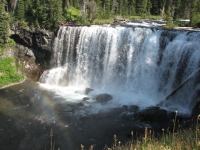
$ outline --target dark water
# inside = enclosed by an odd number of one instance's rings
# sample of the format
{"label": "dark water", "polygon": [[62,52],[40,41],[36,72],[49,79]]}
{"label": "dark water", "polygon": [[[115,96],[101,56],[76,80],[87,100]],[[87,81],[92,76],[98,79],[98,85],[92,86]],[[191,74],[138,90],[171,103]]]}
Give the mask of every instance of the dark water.
{"label": "dark water", "polygon": [[130,140],[130,132],[134,129],[142,129],[147,125],[140,123],[140,125],[133,122],[131,119],[123,118],[121,114],[124,112],[124,108],[117,108],[109,110],[107,113],[101,112],[95,114],[91,114],[86,116],[76,115],[76,110],[81,110],[84,106],[80,103],[75,104],[69,103],[63,103],[62,99],[57,98],[57,100],[51,99],[52,93],[43,90],[39,88],[38,84],[30,81],[25,81],[24,83],[16,85],[0,90],[0,150],[41,150],[50,149],[50,130],[53,129],[53,140],[55,143],[55,149],[61,148],[61,150],[72,150],[81,149],[79,145],[83,144],[87,150],[90,145],[95,145],[94,149],[103,149],[105,145],[111,146],[113,141],[113,135],[117,134],[119,140],[123,142]]}

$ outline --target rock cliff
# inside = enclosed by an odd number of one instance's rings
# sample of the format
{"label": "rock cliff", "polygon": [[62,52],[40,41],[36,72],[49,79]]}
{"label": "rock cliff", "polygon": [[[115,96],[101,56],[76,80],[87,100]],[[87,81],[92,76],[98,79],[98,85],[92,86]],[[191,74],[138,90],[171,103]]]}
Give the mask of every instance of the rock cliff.
{"label": "rock cliff", "polygon": [[11,38],[13,38],[17,44],[17,57],[21,60],[18,62],[22,64],[22,72],[26,74],[27,78],[37,81],[39,77],[42,72],[50,67],[49,64],[52,52],[54,33],[46,30],[38,29],[19,29],[12,32]]}

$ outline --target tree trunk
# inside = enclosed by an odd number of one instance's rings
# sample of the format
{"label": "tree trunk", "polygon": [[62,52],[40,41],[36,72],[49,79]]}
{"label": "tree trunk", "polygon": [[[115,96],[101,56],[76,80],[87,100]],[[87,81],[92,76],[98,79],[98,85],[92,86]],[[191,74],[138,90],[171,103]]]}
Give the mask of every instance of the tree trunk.
{"label": "tree trunk", "polygon": [[167,95],[165,99],[160,102],[167,100],[172,96],[180,89],[189,81],[198,73],[200,72],[200,68],[199,68],[194,72],[186,79],[177,87],[169,94]]}

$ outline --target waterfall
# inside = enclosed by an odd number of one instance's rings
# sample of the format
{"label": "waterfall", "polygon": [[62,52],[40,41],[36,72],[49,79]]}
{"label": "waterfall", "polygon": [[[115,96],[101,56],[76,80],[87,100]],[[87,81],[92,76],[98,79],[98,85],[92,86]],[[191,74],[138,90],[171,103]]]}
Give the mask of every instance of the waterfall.
{"label": "waterfall", "polygon": [[[200,32],[184,31],[171,31],[137,27],[123,27],[119,26],[115,27],[106,26],[74,27],[66,26],[64,27],[60,27],[54,42],[54,53],[51,61],[54,68],[43,73],[39,81],[42,83],[62,87],[75,87],[83,89],[87,87],[93,88],[97,91],[109,93],[113,95],[115,100],[115,103],[123,105],[136,104],[144,107],[149,106],[156,105],[200,67]],[[199,73],[196,73],[192,79],[177,92],[162,104],[162,107],[170,110],[174,109],[189,113],[197,100],[199,88]]]}

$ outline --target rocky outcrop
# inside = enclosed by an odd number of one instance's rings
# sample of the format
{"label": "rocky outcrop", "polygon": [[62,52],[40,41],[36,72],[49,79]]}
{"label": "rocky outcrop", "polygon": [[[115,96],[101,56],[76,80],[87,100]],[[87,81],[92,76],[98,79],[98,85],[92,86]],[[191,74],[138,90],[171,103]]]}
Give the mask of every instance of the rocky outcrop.
{"label": "rocky outcrop", "polygon": [[44,70],[49,69],[50,65],[50,60],[52,52],[52,48],[53,42],[54,34],[55,33],[40,29],[16,29],[18,30],[14,30],[11,36],[11,38],[13,38],[17,44],[17,53],[14,55],[16,56],[20,59],[17,63],[21,65],[22,66],[21,71],[23,73],[27,76],[27,78],[37,81]]}
{"label": "rocky outcrop", "polygon": [[109,101],[112,100],[113,97],[111,95],[104,93],[106,94],[101,94],[97,95],[96,100],[98,102],[102,104],[104,104]]}
{"label": "rocky outcrop", "polygon": [[45,31],[47,30],[36,29],[30,30],[32,29],[21,29],[19,30],[15,30],[11,37],[15,40],[15,42],[19,44],[19,45],[23,45],[25,47],[29,48],[34,53],[36,60],[36,61],[40,62],[44,61],[49,60],[52,52],[52,46],[54,34],[53,32]]}
{"label": "rocky outcrop", "polygon": [[50,60],[52,52],[54,34],[55,33],[40,29],[17,29],[12,32],[11,38],[13,38],[17,44],[17,53],[14,55],[16,56],[20,59],[17,63],[22,66],[21,68],[21,72],[25,74],[28,78],[37,81],[44,70],[49,69],[50,65]]}
{"label": "rocky outcrop", "polygon": [[139,117],[141,121],[146,122],[152,122],[161,123],[165,123],[169,121],[170,119],[168,115],[166,110],[162,109],[161,109],[158,107],[150,107],[148,108],[147,108],[138,113],[138,119]]}

